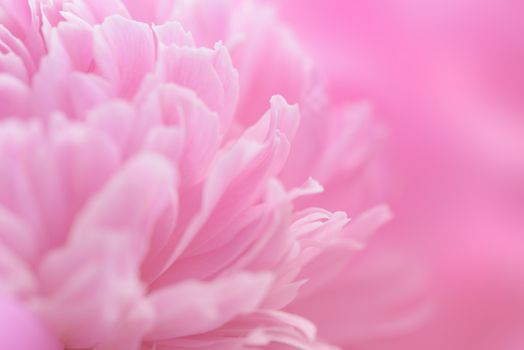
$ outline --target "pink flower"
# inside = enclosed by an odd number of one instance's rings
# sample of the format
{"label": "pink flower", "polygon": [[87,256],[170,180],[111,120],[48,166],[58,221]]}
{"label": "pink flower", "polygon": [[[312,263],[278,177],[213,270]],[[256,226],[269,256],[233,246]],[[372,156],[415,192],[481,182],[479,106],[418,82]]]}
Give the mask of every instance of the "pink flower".
{"label": "pink flower", "polygon": [[[327,190],[326,197],[314,196],[323,189],[312,175],[329,184],[358,177],[364,186],[368,177],[351,175],[366,170],[382,132],[368,119],[366,105],[331,107],[309,60],[268,8],[250,1],[192,1],[84,0],[31,1],[1,0],[0,5],[0,172],[0,276],[2,293],[9,296],[24,326],[16,327],[12,336],[22,343],[28,332],[37,334],[18,349],[38,341],[41,349],[79,349],[227,349],[268,348],[331,349],[316,338],[315,324],[291,312],[302,299],[336,278],[352,253],[361,248],[367,237],[390,216],[385,206],[373,208],[351,223],[344,212],[334,211],[342,203],[358,212],[380,201],[380,192],[363,192],[353,200]],[[3,323],[10,313],[0,314]]]}

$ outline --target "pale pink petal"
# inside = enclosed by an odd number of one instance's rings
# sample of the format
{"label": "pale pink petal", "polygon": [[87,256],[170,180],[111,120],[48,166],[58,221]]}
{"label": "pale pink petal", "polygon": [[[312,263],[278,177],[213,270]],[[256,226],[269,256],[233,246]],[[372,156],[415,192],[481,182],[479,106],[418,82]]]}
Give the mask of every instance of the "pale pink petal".
{"label": "pale pink petal", "polygon": [[29,1],[5,0],[0,0],[0,13],[4,12],[2,17],[6,16],[12,20],[11,24],[8,28],[19,37],[23,37],[24,34],[28,31],[32,21],[32,14]]}
{"label": "pale pink petal", "polygon": [[126,8],[119,0],[102,1],[96,0],[73,0],[71,1],[64,1],[63,10],[67,13],[72,13],[90,24],[102,23],[107,18],[113,15],[119,15],[125,17],[130,17]]}
{"label": "pale pink petal", "polygon": [[85,24],[79,25],[68,23],[62,23],[58,28],[54,28],[50,33],[48,54],[42,58],[38,72],[33,78],[32,113],[42,117],[46,117],[55,111],[63,111],[68,117],[83,119],[90,108],[107,100],[115,95],[114,89],[108,81],[95,74],[85,73],[93,67],[93,54],[91,29],[87,28]]}
{"label": "pale pink petal", "polygon": [[36,64],[28,49],[21,40],[15,37],[8,29],[1,25],[0,26],[0,48],[2,52],[12,52],[18,56],[22,60],[27,71],[31,75],[36,69]]}
{"label": "pale pink petal", "polygon": [[[190,256],[199,252],[200,247],[209,244],[208,249],[215,245],[210,242],[220,236],[220,232],[230,224],[237,214],[248,208],[262,193],[265,188],[264,184],[273,175],[278,173],[286,159],[289,148],[289,142],[284,132],[292,132],[295,128],[291,126],[298,122],[298,116],[294,108],[285,108],[279,103],[275,102],[268,116],[269,120],[253,127],[247,134],[228,149],[219,154],[209,170],[208,177],[204,185],[202,202],[198,213],[187,224],[187,228],[183,226],[177,229],[177,234],[173,235],[163,254],[158,257],[168,268],[186,249],[185,256]],[[164,278],[155,282],[156,286],[169,281],[169,272]],[[249,183],[249,190],[244,186]],[[283,130],[277,128],[282,126]]]}
{"label": "pale pink petal", "polygon": [[0,118],[19,116],[25,116],[29,113],[30,93],[29,88],[25,82],[11,75],[0,73],[0,103],[1,107],[0,112]]}
{"label": "pale pink petal", "polygon": [[27,49],[32,59],[36,60],[44,54],[45,49],[42,37],[38,31],[40,24],[40,20],[37,15],[37,11],[34,4],[30,1],[2,0],[0,3],[0,18],[2,18],[2,30],[6,29],[22,42]]}
{"label": "pale pink petal", "polygon": [[66,82],[66,90],[67,96],[63,97],[69,100],[71,105],[72,113],[71,117],[75,117],[80,119],[84,119],[89,110],[95,106],[100,105],[114,97],[114,94],[110,82],[94,74],[90,74],[77,72],[73,72],[69,76]]}
{"label": "pale pink petal", "polygon": [[23,256],[18,255],[2,242],[0,242],[0,279],[2,282],[0,286],[0,295],[12,295],[23,299],[27,298],[36,292],[37,288],[37,282],[33,273],[32,268],[27,262],[23,260]]}
{"label": "pale pink petal", "polygon": [[169,46],[174,45],[181,46],[196,47],[191,33],[184,30],[182,26],[179,22],[173,22],[172,21],[159,25],[154,25],[153,29],[156,35],[159,45]]}
{"label": "pale pink petal", "polygon": [[282,95],[291,103],[297,103],[302,99],[310,87],[312,79],[312,70],[311,63],[296,42],[284,28],[276,25],[276,16],[271,9],[253,5],[252,3],[246,2],[241,7],[233,22],[234,30],[244,34],[249,40],[241,40],[231,49],[233,61],[240,72],[240,96],[237,117],[244,125],[249,125],[264,111],[267,101],[273,95],[278,94]]}
{"label": "pale pink petal", "polygon": [[[217,0],[213,1],[203,0],[197,0],[193,1],[176,1],[175,7],[172,13],[176,19],[181,21],[184,25],[194,36],[199,46],[213,47],[216,43],[227,39],[229,41],[231,22],[233,15],[231,8],[238,8],[240,5],[238,0]],[[227,41],[225,44],[228,45]]]}
{"label": "pale pink petal", "polygon": [[23,63],[22,59],[12,52],[10,51],[5,52],[5,53],[0,50],[0,73],[6,73],[25,82],[28,82],[28,76],[27,71]]}
{"label": "pale pink petal", "polygon": [[[92,126],[108,135],[118,147],[122,155],[126,158],[134,152],[138,147],[145,131],[140,130],[141,125],[139,125],[137,113],[130,104],[122,100],[115,100],[115,101],[99,104],[97,107],[90,110],[87,115],[87,122]],[[146,129],[148,125],[142,126]]]}
{"label": "pale pink petal", "polygon": [[232,323],[231,327],[237,327],[241,329],[253,329],[245,341],[247,347],[255,347],[265,349],[292,350],[290,349],[313,350],[336,350],[337,348],[324,344],[316,340],[316,326],[307,320],[298,316],[284,312],[264,310],[242,318]]}
{"label": "pale pink petal", "polygon": [[33,239],[30,229],[21,219],[11,212],[0,206],[0,244],[8,248],[19,257],[30,263],[34,263],[34,258],[35,260],[37,250],[36,243]]}
{"label": "pale pink petal", "polygon": [[[64,248],[49,255],[40,267],[39,273],[44,295],[35,305],[37,312],[58,335],[66,347],[77,348],[91,348],[107,339],[131,307],[132,303],[142,295],[142,287],[137,277],[136,268],[136,257],[126,233],[99,228],[89,236],[83,237],[81,244],[69,244]],[[104,239],[99,239],[98,235],[103,235]]]}
{"label": "pale pink petal", "polygon": [[272,137],[276,131],[284,134],[288,141],[292,141],[299,126],[300,118],[300,114],[297,105],[289,105],[283,97],[279,95],[275,95],[270,98],[270,109],[257,123],[246,130],[244,137],[261,142],[263,142]]}
{"label": "pale pink petal", "polygon": [[66,51],[55,32],[53,32],[48,53],[41,61],[37,72],[32,81],[33,88],[32,91],[32,98],[33,102],[31,106],[33,110],[32,113],[38,113],[39,117],[47,117],[54,112],[59,111],[63,111],[68,115],[72,115],[72,110],[71,101],[68,97],[70,92],[67,81],[72,70],[71,61]]}
{"label": "pale pink petal", "polygon": [[215,49],[182,47],[176,46],[160,47],[157,74],[162,81],[175,83],[193,90],[200,99],[213,111],[219,113],[220,117],[221,133],[225,132],[231,123],[238,98],[238,73],[233,67],[227,50],[222,45],[217,45]]}
{"label": "pale pink petal", "polygon": [[[265,204],[254,206],[243,213],[242,217],[232,222],[227,226],[204,246],[202,246],[199,252],[194,252],[191,256],[179,258],[162,276],[161,280],[173,282],[180,281],[190,278],[197,278],[205,280],[218,276],[243,271],[260,253],[266,246],[273,236],[285,234],[284,228],[289,222],[291,214],[291,207],[289,202],[285,200],[285,193],[281,187],[271,181],[264,195]],[[260,270],[268,269],[269,265],[265,265]]]}
{"label": "pale pink petal", "polygon": [[[67,238],[68,231],[77,210],[81,208],[88,198],[102,186],[107,179],[118,168],[120,161],[119,152],[106,136],[77,125],[71,125],[62,118],[53,118],[48,135],[43,135],[42,125],[38,123],[3,126],[4,133],[0,136],[0,152],[5,160],[11,159],[9,170],[4,171],[4,182],[0,196],[2,204],[21,217],[30,228],[32,239],[37,245],[37,255],[44,250],[63,243]],[[30,201],[23,205],[24,200]],[[32,258],[36,257],[33,253]]]}
{"label": "pale pink petal", "polygon": [[0,202],[4,208],[20,218],[25,224],[31,228],[32,234],[32,240],[38,248],[39,254],[42,247],[46,245],[42,224],[42,219],[40,215],[35,193],[31,191],[31,181],[23,165],[31,151],[40,148],[43,141],[40,127],[37,123],[28,124],[20,123],[14,120],[7,120],[1,123],[0,134],[0,171],[2,175],[0,178]]}
{"label": "pale pink petal", "polygon": [[153,34],[151,28],[144,24],[132,21],[120,16],[112,16],[105,19],[103,23],[95,28],[94,33],[94,56],[97,67],[100,74],[112,82],[118,95],[128,98],[132,97],[139,87],[143,79],[144,75],[153,70],[155,57],[155,44]]}
{"label": "pale pink petal", "polygon": [[[146,149],[163,155],[171,160],[176,164],[179,164],[183,155],[185,138],[185,134],[182,128],[175,126],[154,126],[149,131],[145,138],[143,145],[144,149]],[[183,187],[188,179],[181,170],[181,177],[182,185]]]}
{"label": "pale pink petal", "polygon": [[[162,252],[155,260],[149,263],[153,265],[161,268],[154,277],[163,272],[179,257],[208,219],[228,186],[230,181],[236,177],[238,172],[249,164],[249,162],[254,160],[263,147],[257,143],[242,142],[232,149],[219,156],[211,167],[209,175],[203,190],[204,192],[201,207],[197,215],[190,219],[190,226],[185,230],[183,226],[178,227],[176,232],[172,236]],[[241,165],[238,169],[235,166]]]}
{"label": "pale pink petal", "polygon": [[162,24],[169,18],[173,11],[175,4],[179,1],[173,0],[152,0],[148,1],[138,0],[123,0],[123,1],[133,18],[139,21],[149,23],[153,23]]}
{"label": "pale pink petal", "polygon": [[40,154],[33,155],[29,160],[28,172],[33,181],[33,189],[38,197],[38,202],[42,215],[46,218],[45,222],[48,235],[48,241],[58,245],[64,242],[75,217],[74,213],[82,209],[92,195],[98,192],[106,182],[117,170],[121,163],[121,154],[109,138],[102,134],[80,125],[64,123],[55,118],[49,146],[43,145]]}
{"label": "pale pink petal", "polygon": [[[201,181],[214,157],[221,140],[219,133],[219,117],[217,113],[210,111],[202,101],[192,91],[173,84],[167,84],[151,93],[142,110],[143,118],[160,120],[165,125],[173,125],[178,127],[182,134],[182,147],[179,152],[181,153],[178,161],[183,185],[189,186]],[[177,137],[171,139],[176,142]],[[177,149],[173,146],[172,150]]]}
{"label": "pale pink petal", "polygon": [[61,22],[56,28],[56,32],[62,44],[69,56],[72,64],[72,68],[79,71],[86,71],[91,68],[93,57],[93,31],[91,27],[85,23],[77,22]]}
{"label": "pale pink petal", "polygon": [[[102,190],[98,195],[91,199],[84,210],[78,215],[73,227],[72,239],[81,241],[83,237],[98,228],[103,228],[121,232],[127,236],[129,240],[134,242],[135,254],[143,253],[147,248],[138,244],[147,242],[153,232],[158,219],[173,198],[177,184],[177,179],[173,169],[165,158],[154,154],[146,153],[128,161],[124,167]],[[176,211],[171,214],[176,216]]]}
{"label": "pale pink petal", "polygon": [[112,350],[116,349],[137,350],[142,349],[143,339],[147,333],[153,326],[155,315],[152,305],[146,300],[142,300],[134,303],[120,321],[109,337],[97,345],[94,349],[97,350]]}
{"label": "pale pink petal", "polygon": [[63,348],[58,341],[49,331],[41,321],[34,316],[22,303],[5,296],[0,296],[0,348],[5,349],[30,350],[38,349],[41,350],[59,350]]}
{"label": "pale pink petal", "polygon": [[91,347],[107,339],[143,293],[143,288],[138,277],[140,260],[144,255],[149,240],[154,231],[156,223],[171,199],[170,189],[174,186],[173,172],[164,159],[154,155],[143,155],[127,164],[88,204],[80,213],[73,227],[70,241],[62,248],[48,255],[39,270],[42,287],[46,296],[38,304],[39,312],[54,328],[68,347]]}
{"label": "pale pink petal", "polygon": [[[256,309],[263,299],[272,282],[272,276],[268,274],[250,274],[244,273],[206,283],[190,281],[168,288],[163,289],[152,294],[150,298],[157,313],[156,322],[146,339],[152,341],[157,341],[206,332],[224,324],[236,316],[242,314],[249,313]],[[186,302],[180,303],[176,300],[185,300]],[[194,298],[195,294],[199,298]]]}

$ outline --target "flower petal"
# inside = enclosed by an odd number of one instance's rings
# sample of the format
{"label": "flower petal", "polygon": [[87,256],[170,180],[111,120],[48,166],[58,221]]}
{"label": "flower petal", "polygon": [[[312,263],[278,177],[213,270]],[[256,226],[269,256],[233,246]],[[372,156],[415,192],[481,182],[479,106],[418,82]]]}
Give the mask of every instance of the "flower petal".
{"label": "flower petal", "polygon": [[27,308],[17,301],[2,295],[0,298],[0,348],[5,349],[30,350],[38,349],[41,350],[59,350],[64,348],[42,323],[41,320],[37,319]]}
{"label": "flower petal", "polygon": [[152,341],[181,337],[205,332],[216,328],[224,324],[238,315],[251,312],[256,309],[263,299],[272,282],[272,275],[263,273],[257,274],[242,273],[210,282],[202,282],[190,281],[178,284],[172,287],[162,289],[152,294],[150,298],[157,313],[156,323],[146,339]]}
{"label": "flower petal", "polygon": [[135,303],[139,302],[143,291],[139,278],[139,265],[160,218],[172,200],[175,181],[173,171],[166,160],[156,155],[145,154],[129,162],[90,202],[80,214],[73,227],[70,240],[66,245],[47,256],[39,271],[42,288],[46,297],[39,302],[38,309],[40,313],[60,335],[68,347],[79,348],[91,347],[107,339],[117,325],[130,311]]}
{"label": "flower petal", "polygon": [[145,75],[149,72],[153,70],[155,59],[155,44],[152,30],[145,24],[130,20],[120,16],[111,16],[106,18],[102,24],[95,27],[94,32],[94,56],[97,67],[101,75],[105,77],[113,83],[118,94],[123,97],[130,98],[136,93]]}

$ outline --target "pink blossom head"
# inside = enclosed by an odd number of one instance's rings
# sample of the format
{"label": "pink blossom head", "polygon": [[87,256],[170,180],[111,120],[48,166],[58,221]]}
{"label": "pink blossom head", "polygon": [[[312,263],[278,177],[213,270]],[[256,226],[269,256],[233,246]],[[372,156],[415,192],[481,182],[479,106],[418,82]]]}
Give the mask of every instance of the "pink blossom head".
{"label": "pink blossom head", "polygon": [[[337,277],[349,258],[390,214],[385,207],[377,207],[350,223],[346,213],[334,209],[354,208],[357,213],[378,202],[380,195],[371,190],[350,201],[351,191],[334,201],[333,196],[315,196],[323,190],[316,178],[328,186],[357,177],[364,185],[368,181],[352,174],[368,168],[375,144],[382,136],[368,121],[366,107],[331,107],[309,60],[269,9],[253,1],[170,1],[102,0],[22,1],[2,0],[0,4],[0,173],[0,292],[12,301],[13,312],[26,326],[14,329],[18,333],[27,329],[51,349],[58,343],[70,349],[294,349],[329,349],[316,335],[315,325],[292,311],[291,302],[304,300],[303,286],[312,294]],[[343,161],[338,160],[349,151],[355,154]]]}

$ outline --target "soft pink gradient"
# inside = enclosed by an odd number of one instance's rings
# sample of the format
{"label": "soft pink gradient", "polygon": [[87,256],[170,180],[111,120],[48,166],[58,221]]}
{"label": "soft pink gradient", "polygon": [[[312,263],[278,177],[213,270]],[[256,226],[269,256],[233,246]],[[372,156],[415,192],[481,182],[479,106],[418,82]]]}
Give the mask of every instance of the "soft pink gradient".
{"label": "soft pink gradient", "polygon": [[[412,272],[404,271],[415,278],[421,275],[426,282],[426,293],[433,302],[433,313],[423,326],[412,327],[402,336],[392,334],[382,337],[356,338],[342,325],[337,333],[331,326],[320,327],[320,333],[349,349],[447,349],[515,350],[524,348],[524,275],[522,267],[524,256],[524,76],[524,25],[521,16],[524,10],[523,1],[418,1],[414,0],[356,1],[307,1],[289,0],[277,3],[284,18],[328,76],[331,94],[338,102],[349,98],[366,98],[373,102],[376,117],[389,131],[385,150],[390,178],[386,198],[395,213],[395,219],[381,234],[376,236],[355,264],[359,267],[374,266],[378,256],[396,255],[401,260],[409,259]],[[320,304],[305,313],[309,318],[320,320],[330,316]],[[351,291],[342,298],[349,304],[353,297]],[[358,315],[371,311],[362,306]],[[374,290],[377,294],[384,286],[378,285]],[[337,303],[331,314],[341,308]],[[334,292],[325,292],[330,298]]]}
{"label": "soft pink gradient", "polygon": [[232,0],[0,0],[0,315],[2,348],[157,350],[327,349],[394,350],[519,350],[524,347],[524,275],[524,221],[524,55],[522,2],[486,0],[278,1]]}

